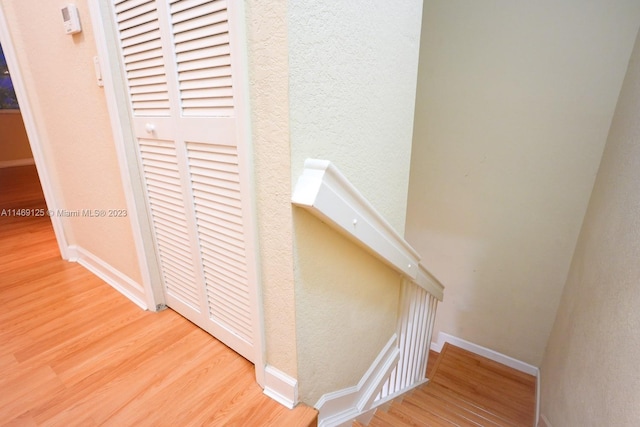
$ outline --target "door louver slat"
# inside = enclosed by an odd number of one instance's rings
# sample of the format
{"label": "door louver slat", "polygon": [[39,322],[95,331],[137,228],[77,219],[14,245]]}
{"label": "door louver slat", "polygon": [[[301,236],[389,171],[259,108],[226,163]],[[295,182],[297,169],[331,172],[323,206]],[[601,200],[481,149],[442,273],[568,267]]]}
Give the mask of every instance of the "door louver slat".
{"label": "door louver slat", "polygon": [[237,189],[233,188],[233,183],[229,183],[228,185],[224,185],[224,182],[213,180],[204,180],[203,178],[202,182],[194,183],[193,187],[194,191],[203,190],[204,186],[211,187],[211,186],[216,187],[216,193],[222,196],[236,200],[235,199],[237,196],[236,190]]}
{"label": "door louver slat", "polygon": [[205,43],[206,40],[216,36],[229,37],[227,32],[228,28],[225,21],[220,23],[215,24],[205,27],[197,27],[190,30],[175,34],[176,52],[181,52],[192,49],[191,45],[196,44],[202,47],[209,45]]}
{"label": "door louver slat", "polygon": [[[216,46],[205,47],[195,50],[190,50],[183,52],[177,54],[177,58],[180,64],[179,71],[183,71],[187,66],[194,63],[189,63],[189,61],[196,61],[205,58],[212,58],[224,56],[229,56],[230,52],[228,43]],[[206,68],[206,66],[201,66],[197,68]]]}
{"label": "door louver slat", "polygon": [[[124,39],[129,39],[136,36],[139,36],[145,33],[151,32],[156,30],[156,26],[154,24],[153,20],[122,30],[121,35]],[[149,17],[151,18],[151,14]]]}
{"label": "door louver slat", "polygon": [[123,52],[125,55],[124,63],[132,62],[128,58],[132,55],[138,54],[143,52],[156,50],[160,53],[161,49],[156,43],[147,43],[141,44],[133,45],[123,48]]}
{"label": "door louver slat", "polygon": [[200,82],[195,82],[188,80],[184,80],[180,85],[180,89],[185,91],[190,90],[197,90],[200,85],[205,85],[208,87],[232,87],[232,82],[230,77],[226,76],[227,77],[208,78],[204,79]]}
{"label": "door louver slat", "polygon": [[167,183],[165,179],[160,178],[156,175],[146,174],[147,186],[155,192],[158,193],[166,191],[168,196],[172,199],[179,199],[181,192],[181,188],[177,187],[174,183]]}
{"label": "door louver slat", "polygon": [[228,238],[233,239],[240,242],[243,242],[243,237],[242,230],[238,230],[230,227],[230,223],[223,224],[219,224],[214,222],[208,222],[203,220],[200,224],[200,228],[203,233],[214,233],[220,235],[226,236]]}
{"label": "door louver slat", "polygon": [[[153,50],[149,50],[143,51],[139,53],[131,54],[127,57],[126,65],[143,61],[148,60],[162,56],[161,49],[155,49]],[[161,81],[155,83],[162,83]]]}
{"label": "door louver slat", "polygon": [[[172,264],[181,266],[183,271],[184,271],[188,274],[190,270],[190,266],[192,265],[192,261],[190,257],[189,259],[186,254],[176,254],[176,255],[166,260],[166,264]],[[163,238],[160,238],[160,248],[168,248],[165,244],[163,247],[163,242],[167,241],[162,239]]]}
{"label": "door louver slat", "polygon": [[126,71],[130,71],[141,70],[158,67],[162,67],[164,63],[162,56],[157,56],[145,60],[126,63],[125,68]]}
{"label": "door louver slat", "polygon": [[216,163],[216,171],[226,173],[227,178],[230,182],[239,183],[238,174],[238,168],[235,157],[229,155],[224,153],[213,153],[209,155],[204,154],[192,151],[194,157],[191,160],[191,165],[202,173],[204,177],[208,176],[209,170],[208,166],[212,161]]}
{"label": "door louver slat", "polygon": [[175,165],[171,163],[172,154],[164,152],[155,152],[143,148],[141,151],[142,155],[142,162],[148,174],[152,174],[156,175],[160,178],[164,178],[170,182],[175,182],[174,180],[179,179],[180,176]]}
{"label": "door louver slat", "polygon": [[122,13],[135,7],[137,7],[149,2],[152,0],[120,0],[115,2],[116,5],[115,10],[116,13]]}
{"label": "door louver slat", "polygon": [[[245,280],[246,278],[239,276],[232,272],[228,271],[223,268],[219,268],[215,270],[209,269],[212,275],[218,277],[222,282],[234,284],[237,281]],[[234,288],[229,291],[237,294],[241,296],[247,294],[237,289]]]}
{"label": "door louver slat", "polygon": [[138,86],[142,86],[146,84],[146,78],[161,78],[164,80],[165,76],[164,71],[164,66],[147,69],[132,71],[127,73],[129,78],[130,88],[134,88]]}
{"label": "door louver slat", "polygon": [[[198,198],[200,205],[203,209],[208,208],[213,211],[214,211],[234,217],[241,218],[242,213],[240,208],[221,203],[215,199],[220,199],[214,193],[210,194],[195,193],[194,195]],[[212,191],[216,191],[213,188]],[[238,221],[241,223],[241,220]]]}
{"label": "door louver slat", "polygon": [[[189,265],[183,260],[176,256],[175,259],[166,259],[165,265],[169,266],[171,271],[172,271],[175,278],[180,278],[181,281],[183,278],[188,276],[189,272]],[[191,288],[185,290],[185,292],[191,292]],[[163,248],[165,247],[161,243],[161,247]]]}
{"label": "door louver slat", "polygon": [[225,269],[231,271],[237,271],[239,272],[243,269],[244,263],[232,254],[231,254],[212,243],[205,243],[201,243],[203,247],[207,248],[209,253],[207,255],[209,263],[208,267],[215,266],[220,269]]}
{"label": "door louver slat", "polygon": [[[206,287],[210,290],[214,292],[224,293],[227,298],[212,303],[212,306],[216,308],[215,313],[216,317],[225,319],[225,324],[232,324],[235,330],[239,332],[243,332],[245,336],[249,336],[250,327],[248,322],[242,318],[242,310],[243,301],[235,295],[229,293],[225,287],[221,286],[214,287]],[[226,310],[221,310],[222,307]]]}
{"label": "door louver slat", "polygon": [[169,225],[168,226],[178,229],[182,230],[183,234],[187,234],[189,230],[185,230],[182,228],[183,224],[176,218],[169,215],[167,215],[163,212],[156,212],[156,217],[158,221],[162,221]]}
{"label": "door louver slat", "polygon": [[[193,8],[208,2],[212,0],[172,0],[169,2],[171,5],[171,12],[179,12],[188,9]],[[221,6],[224,7],[224,4]]]}
{"label": "door louver slat", "polygon": [[[242,292],[235,287],[235,282],[243,279],[235,277],[231,274],[225,275],[222,269],[215,269],[205,268],[211,275],[211,276],[217,278],[216,283],[218,283],[221,288],[225,288],[226,292],[234,295],[234,299],[241,301],[244,300],[248,300],[248,295],[246,292]],[[236,307],[241,307],[236,304],[235,303]]]}
{"label": "door louver slat", "polygon": [[229,43],[229,35],[226,31],[226,27],[220,34],[195,39],[191,37],[185,37],[190,41],[181,41],[176,48],[176,53],[179,54],[203,48],[224,45]]}
{"label": "door louver slat", "polygon": [[245,300],[242,296],[236,295],[228,291],[228,287],[222,286],[221,282],[217,282],[216,286],[212,287],[208,286],[207,288],[215,293],[216,292],[224,294],[226,298],[214,301],[211,306],[216,308],[214,317],[224,318],[227,325],[231,324],[236,331],[241,330],[248,337],[250,328],[249,323],[243,318],[242,314],[243,310],[242,306]]}
{"label": "door louver slat", "polygon": [[[198,59],[193,59],[179,63],[178,68],[179,74],[199,70],[205,70],[211,68],[224,67],[229,66],[230,60],[230,56],[226,55],[222,55],[218,56],[213,56],[209,57],[205,56],[202,56]],[[182,81],[182,78],[179,79]]]}
{"label": "door louver slat", "polygon": [[212,243],[209,243],[214,250],[228,257],[232,260],[238,257],[244,257],[245,253],[245,247],[243,242],[227,238],[221,239],[219,234],[215,233],[208,232],[207,230],[202,230],[203,234],[212,240]]}
{"label": "door louver slat", "polygon": [[154,179],[156,176],[147,175],[147,187],[151,190],[157,194],[162,193],[165,197],[161,199],[157,196],[152,199],[160,202],[164,201],[169,203],[173,203],[177,200],[181,200],[181,193],[180,188],[176,188],[175,184],[162,185],[155,185],[155,182],[159,181],[158,179]]}
{"label": "door louver slat", "polygon": [[160,75],[151,75],[141,78],[135,79],[131,79],[132,86],[136,88],[139,87],[149,85],[155,85],[162,84],[165,80],[164,76]]}
{"label": "door louver slat", "polygon": [[210,189],[198,190],[197,187],[201,189],[205,187],[201,185],[194,185],[194,194],[202,199],[210,202],[215,205],[215,204],[226,205],[226,206],[240,210],[242,206],[241,204],[241,200],[237,198],[237,195],[232,194],[228,195],[219,193],[217,188],[215,189],[216,193],[212,193]]}
{"label": "door louver slat", "polygon": [[[214,301],[212,304],[212,308],[217,313],[214,318],[223,325],[228,325],[233,324],[234,333],[238,335],[248,342],[251,343],[249,339],[250,335],[250,327],[246,326],[246,321],[239,322],[235,319],[242,318],[232,307],[232,303],[226,299],[219,301]],[[218,288],[207,287],[207,291],[210,293],[222,293]]]}
{"label": "door louver slat", "polygon": [[181,188],[176,186],[174,182],[170,181],[167,177],[160,176],[156,173],[151,173],[146,176],[148,186],[157,189],[157,191],[166,190],[175,194],[180,194],[182,190]]}
{"label": "door louver slat", "polygon": [[197,7],[180,12],[172,12],[172,21],[174,25],[174,33],[176,34],[189,31],[193,29],[206,27],[220,23],[227,22],[228,17],[225,8],[214,7],[216,2],[214,1],[209,1]]}
{"label": "door louver slat", "polygon": [[163,98],[162,93],[156,92],[142,92],[144,93],[132,94],[132,99],[134,103],[144,103],[148,101],[155,101],[162,102]]}
{"label": "door louver slat", "polygon": [[146,14],[152,12],[156,10],[155,0],[148,0],[139,2],[135,1],[127,2],[127,6],[132,6],[130,7],[123,7],[121,12],[116,11],[116,20],[118,23],[126,21]]}
{"label": "door louver slat", "polygon": [[[216,319],[223,319],[222,322],[227,325],[232,324],[235,331],[240,334],[244,338],[250,336],[250,332],[251,328],[249,322],[245,320],[235,320],[238,319],[242,319],[242,311],[241,302],[235,299],[235,295],[228,293],[227,288],[221,287],[207,287],[207,291],[219,292],[224,293],[229,297],[223,301],[215,301],[211,306],[216,309]],[[219,309],[223,307],[227,309],[224,311]]]}
{"label": "door louver slat", "polygon": [[[171,8],[171,12],[175,13],[194,8],[211,2],[211,0],[170,0]],[[221,0],[214,3],[217,11],[218,10],[226,9],[227,5],[225,0]]]}
{"label": "door louver slat", "polygon": [[132,108],[137,111],[139,116],[166,116],[167,111],[170,107],[169,101],[164,102],[136,102],[132,103]]}
{"label": "door louver slat", "polygon": [[160,224],[161,224],[164,229],[169,233],[173,235],[180,236],[184,235],[189,231],[184,229],[178,224],[173,221],[167,220],[163,218],[156,214],[155,221]]}
{"label": "door louver slat", "polygon": [[217,209],[212,209],[202,205],[197,208],[202,217],[209,216],[212,220],[219,221],[224,221],[235,225],[240,228],[242,227],[242,220],[233,214],[229,214],[221,210]]}
{"label": "door louver slat", "polygon": [[[228,66],[222,66],[218,67],[204,69],[199,69],[191,71],[186,71],[181,73],[181,79],[180,84],[194,80],[196,80],[195,84],[199,82],[196,81],[202,79],[221,78],[226,78],[231,79],[230,74],[232,69]],[[206,81],[199,84],[206,85]]]}
{"label": "door louver slat", "polygon": [[220,88],[215,88],[195,90],[184,90],[182,91],[185,102],[188,100],[195,100],[211,98],[217,96],[221,99],[229,99],[230,107],[232,104],[232,99],[233,91],[231,87],[222,87]]}
{"label": "door louver slat", "polygon": [[182,301],[190,301],[197,300],[197,296],[193,294],[186,291],[187,287],[181,278],[173,275],[173,270],[170,270],[163,268],[163,272],[165,273],[165,285],[168,292],[169,292]]}
{"label": "door louver slat", "polygon": [[154,9],[142,14],[137,16],[123,21],[118,24],[120,30],[125,31],[140,25],[157,20],[157,13],[155,9]]}
{"label": "door louver slat", "polygon": [[131,35],[127,35],[128,30],[121,33],[122,43],[122,47],[125,48],[136,45],[142,45],[153,46],[156,41],[160,39],[160,33],[159,29],[155,26],[155,22],[151,22],[146,25],[152,28],[151,30],[143,33]]}

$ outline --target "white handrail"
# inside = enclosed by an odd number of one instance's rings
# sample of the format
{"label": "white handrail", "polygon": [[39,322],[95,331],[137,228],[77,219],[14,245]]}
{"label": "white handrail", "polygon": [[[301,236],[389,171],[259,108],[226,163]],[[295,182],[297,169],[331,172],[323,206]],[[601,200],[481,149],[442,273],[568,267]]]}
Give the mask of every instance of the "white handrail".
{"label": "white handrail", "polygon": [[306,159],[304,170],[297,183],[292,196],[292,203],[313,213],[382,260],[395,270],[442,301],[444,287],[420,262],[420,256],[411,246],[385,219],[329,160]]}

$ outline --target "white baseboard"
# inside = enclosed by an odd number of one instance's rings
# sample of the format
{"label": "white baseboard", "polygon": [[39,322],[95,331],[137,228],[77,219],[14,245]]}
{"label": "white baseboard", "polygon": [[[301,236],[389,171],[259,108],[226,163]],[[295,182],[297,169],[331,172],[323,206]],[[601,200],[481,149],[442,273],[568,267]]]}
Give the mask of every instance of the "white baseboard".
{"label": "white baseboard", "polygon": [[298,385],[297,380],[272,366],[266,365],[264,372],[264,394],[290,409],[294,408],[298,402]]}
{"label": "white baseboard", "polygon": [[539,426],[537,427],[552,427],[552,426],[548,419],[542,414],[540,414],[540,419]]}
{"label": "white baseboard", "polygon": [[81,247],[74,245],[70,245],[67,249],[68,259],[69,261],[78,263],[101,279],[128,298],[134,303],[145,310],[149,308],[145,301],[144,290],[142,286],[97,256]]}
{"label": "white baseboard", "polygon": [[319,411],[318,420],[318,427],[350,426],[355,418],[365,414],[373,408],[375,399],[387,379],[398,362],[400,351],[397,346],[398,336],[394,334],[376,358],[357,385],[323,395],[314,406]]}
{"label": "white baseboard", "polygon": [[431,349],[440,353],[445,343],[451,344],[492,360],[505,365],[522,372],[535,376],[539,376],[539,368],[506,355],[459,338],[439,331],[437,342],[432,342]]}
{"label": "white baseboard", "polygon": [[32,158],[29,158],[25,159],[20,159],[4,161],[0,161],[0,169],[3,168],[15,167],[19,166],[34,165],[35,163],[34,159]]}

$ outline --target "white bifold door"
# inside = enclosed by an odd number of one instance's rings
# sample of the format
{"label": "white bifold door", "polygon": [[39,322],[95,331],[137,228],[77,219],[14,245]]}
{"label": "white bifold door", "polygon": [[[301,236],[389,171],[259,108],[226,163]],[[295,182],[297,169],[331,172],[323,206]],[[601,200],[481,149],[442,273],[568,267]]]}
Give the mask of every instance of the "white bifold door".
{"label": "white bifold door", "polygon": [[232,0],[113,0],[113,12],[119,39],[122,65],[126,79],[135,134],[167,305],[210,333],[249,360],[255,362],[258,313],[251,210],[245,129],[247,125],[243,102],[246,70],[234,29],[238,27]]}

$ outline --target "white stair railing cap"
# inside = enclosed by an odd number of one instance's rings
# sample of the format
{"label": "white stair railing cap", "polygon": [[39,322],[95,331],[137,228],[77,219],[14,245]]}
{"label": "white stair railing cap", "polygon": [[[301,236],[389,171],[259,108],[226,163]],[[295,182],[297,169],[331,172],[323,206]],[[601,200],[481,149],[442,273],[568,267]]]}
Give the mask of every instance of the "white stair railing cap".
{"label": "white stair railing cap", "polygon": [[303,172],[296,184],[292,197],[292,204],[307,209],[385,262],[408,279],[430,292],[442,301],[443,287],[420,263],[420,255],[386,220],[336,167],[330,161],[318,159],[306,159]]}

